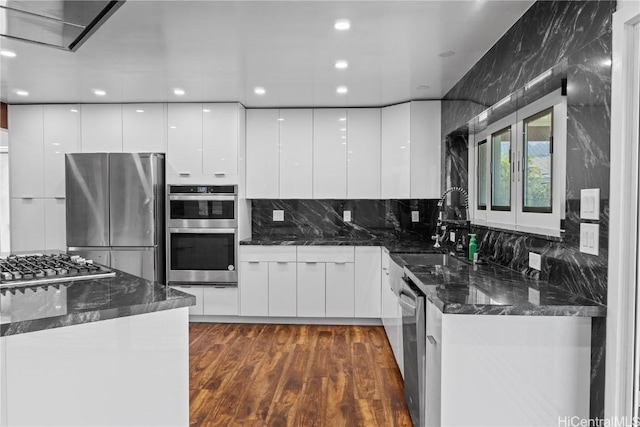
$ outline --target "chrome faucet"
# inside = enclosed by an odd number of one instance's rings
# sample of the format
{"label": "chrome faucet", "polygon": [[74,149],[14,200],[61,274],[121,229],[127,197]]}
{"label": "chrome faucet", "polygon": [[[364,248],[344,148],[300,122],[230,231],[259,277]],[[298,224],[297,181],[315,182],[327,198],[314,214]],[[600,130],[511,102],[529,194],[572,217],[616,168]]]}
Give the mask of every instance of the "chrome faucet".
{"label": "chrome faucet", "polygon": [[[464,205],[466,216],[465,218],[468,222],[469,218],[468,201],[468,195],[467,191],[463,188],[459,187],[450,187],[442,193],[441,197],[437,204],[438,208],[438,218],[436,226],[435,234],[432,236],[432,240],[435,240],[434,248],[441,248],[440,242],[444,241],[447,229],[447,225],[443,221],[443,215],[442,208],[447,195],[455,191],[461,193],[464,197]],[[441,230],[442,234],[439,234],[438,230]]]}

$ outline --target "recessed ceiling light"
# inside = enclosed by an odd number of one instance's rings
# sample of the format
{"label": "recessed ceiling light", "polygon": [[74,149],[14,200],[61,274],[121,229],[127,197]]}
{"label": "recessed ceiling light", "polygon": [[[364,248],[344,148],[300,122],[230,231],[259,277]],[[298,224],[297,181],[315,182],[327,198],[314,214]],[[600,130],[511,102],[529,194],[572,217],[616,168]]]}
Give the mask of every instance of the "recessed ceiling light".
{"label": "recessed ceiling light", "polygon": [[28,91],[20,90],[16,90],[16,94],[20,96],[28,96],[29,94],[29,92]]}
{"label": "recessed ceiling light", "polygon": [[443,58],[447,57],[450,57],[455,55],[455,52],[453,51],[446,51],[438,54],[438,56]]}
{"label": "recessed ceiling light", "polygon": [[174,126],[170,126],[170,129],[175,129],[178,127]]}
{"label": "recessed ceiling light", "polygon": [[278,118],[278,121],[283,121],[286,119],[282,118]]}
{"label": "recessed ceiling light", "polygon": [[334,28],[338,30],[347,30],[349,29],[351,25],[349,20],[347,19],[339,19],[335,21]]}
{"label": "recessed ceiling light", "polygon": [[0,55],[7,57],[16,57],[16,53],[12,51],[6,50],[0,50]]}
{"label": "recessed ceiling light", "polygon": [[70,109],[70,112],[76,113],[79,111],[76,109]]}
{"label": "recessed ceiling light", "polygon": [[348,88],[345,86],[339,86],[336,90],[337,93],[342,94],[346,94],[348,92]]}
{"label": "recessed ceiling light", "polygon": [[346,121],[348,119],[346,117],[342,117],[338,120],[342,121]]}
{"label": "recessed ceiling light", "polygon": [[145,110],[139,109],[134,110],[138,113],[143,113],[144,111]]}
{"label": "recessed ceiling light", "polygon": [[106,94],[106,92],[104,90],[96,89],[92,92],[97,96],[105,96]]}
{"label": "recessed ceiling light", "polygon": [[426,85],[421,85],[415,88],[418,90],[426,90],[430,88],[430,86]]}
{"label": "recessed ceiling light", "polygon": [[257,87],[254,89],[254,93],[258,95],[263,95],[267,92],[266,91],[263,87]]}
{"label": "recessed ceiling light", "polygon": [[348,68],[348,61],[344,60],[337,60],[335,64],[335,68],[340,69],[344,69]]}
{"label": "recessed ceiling light", "polygon": [[207,113],[211,111],[208,109],[203,109],[203,112]]}
{"label": "recessed ceiling light", "polygon": [[180,96],[185,95],[185,91],[184,90],[179,88],[175,88],[173,91],[174,94]]}

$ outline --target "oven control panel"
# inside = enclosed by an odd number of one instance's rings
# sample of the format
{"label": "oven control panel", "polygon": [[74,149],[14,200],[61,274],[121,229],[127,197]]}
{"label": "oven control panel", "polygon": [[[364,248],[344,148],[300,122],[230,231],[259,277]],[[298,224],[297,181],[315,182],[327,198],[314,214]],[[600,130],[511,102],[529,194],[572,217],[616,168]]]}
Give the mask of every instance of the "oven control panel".
{"label": "oven control panel", "polygon": [[221,186],[199,185],[169,185],[169,194],[219,194],[232,195],[236,194],[236,187],[232,185],[228,186]]}

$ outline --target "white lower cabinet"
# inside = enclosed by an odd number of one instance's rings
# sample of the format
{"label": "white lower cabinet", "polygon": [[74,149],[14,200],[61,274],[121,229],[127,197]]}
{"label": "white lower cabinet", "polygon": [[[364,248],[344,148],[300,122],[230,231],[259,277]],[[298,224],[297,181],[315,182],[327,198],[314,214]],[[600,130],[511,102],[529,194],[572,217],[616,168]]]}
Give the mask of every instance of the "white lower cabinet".
{"label": "white lower cabinet", "polygon": [[204,315],[204,305],[203,301],[204,291],[202,286],[180,285],[171,286],[171,288],[196,296],[196,304],[189,307],[189,315]]}
{"label": "white lower cabinet", "polygon": [[326,317],[334,317],[345,318],[354,317],[355,292],[354,275],[354,263],[342,262],[332,262],[326,264]]}
{"label": "white lower cabinet", "polygon": [[268,312],[270,317],[295,317],[297,313],[296,307],[297,303],[296,292],[296,262],[279,261],[279,262],[269,262],[269,289],[268,302],[269,308]]}
{"label": "white lower cabinet", "polygon": [[326,290],[325,286],[326,276],[325,263],[311,262],[306,262],[297,264],[297,311],[299,317],[325,317],[325,310]]}
{"label": "white lower cabinet", "polygon": [[203,314],[208,315],[239,315],[238,304],[238,291],[237,287],[229,287],[203,286]]}
{"label": "white lower cabinet", "polygon": [[394,280],[401,280],[402,268],[391,260],[387,251],[383,251],[382,260],[382,308],[382,322],[395,359],[402,375],[404,377],[403,343],[402,330],[402,312],[398,301],[398,297],[394,291]]}
{"label": "white lower cabinet", "polygon": [[381,318],[381,248],[373,246],[371,247],[355,247],[355,287],[354,316],[357,318]]}
{"label": "white lower cabinet", "polygon": [[[257,261],[241,261],[239,275],[240,303],[240,314],[243,316],[268,316],[269,312],[269,263]],[[242,247],[240,251],[242,255]]]}

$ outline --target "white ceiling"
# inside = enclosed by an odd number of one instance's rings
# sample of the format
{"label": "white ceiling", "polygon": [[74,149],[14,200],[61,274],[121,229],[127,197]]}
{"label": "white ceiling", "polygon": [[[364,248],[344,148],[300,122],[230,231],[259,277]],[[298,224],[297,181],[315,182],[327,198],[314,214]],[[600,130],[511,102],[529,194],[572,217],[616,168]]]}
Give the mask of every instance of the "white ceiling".
{"label": "white ceiling", "polygon": [[[0,57],[0,100],[9,103],[184,102],[213,102],[238,101],[248,107],[380,106],[416,99],[440,99],[530,7],[533,1],[494,1],[488,0],[452,1],[159,1],[129,0],[74,53],[0,37],[0,48],[15,51],[15,58]],[[334,21],[341,18],[351,20],[351,30],[340,32],[333,28]],[[344,70],[334,69],[334,62],[339,59],[349,60],[349,67]],[[335,89],[342,84],[348,87],[348,94],[338,95]],[[263,86],[267,92],[262,97],[253,93],[256,86]],[[97,97],[92,91],[99,88],[107,91],[107,96]],[[173,95],[173,88],[185,89],[185,96]],[[453,50],[456,55],[442,58],[437,54]],[[17,90],[29,91],[28,97],[16,95]],[[417,89],[426,84],[429,89]]]}

